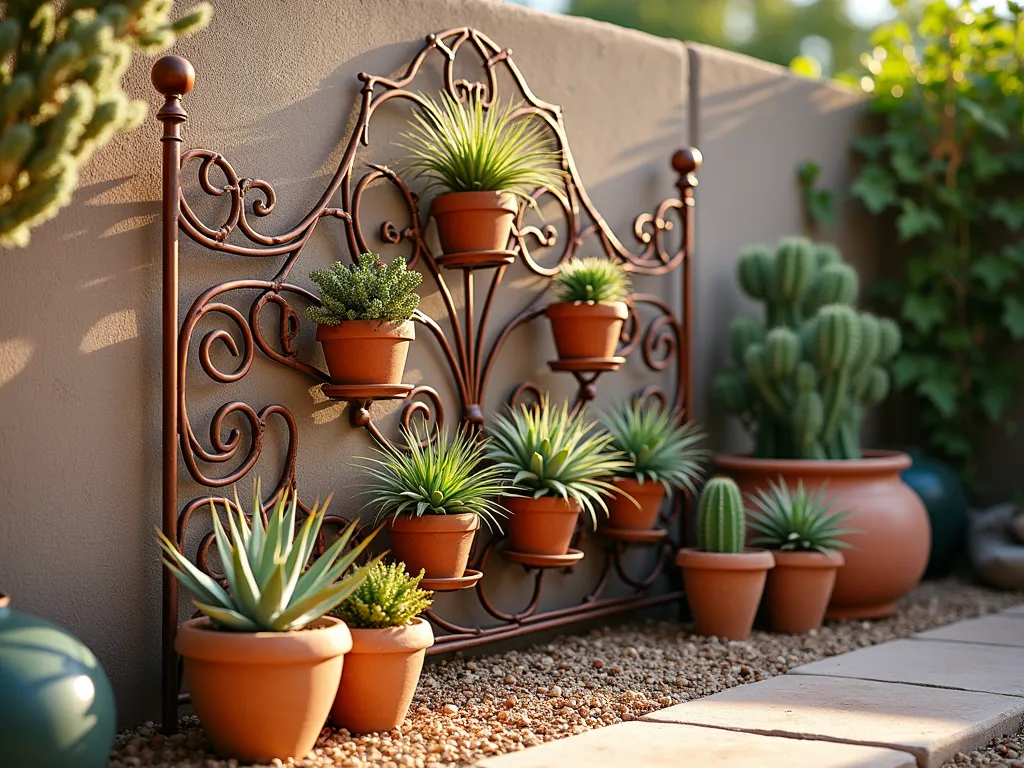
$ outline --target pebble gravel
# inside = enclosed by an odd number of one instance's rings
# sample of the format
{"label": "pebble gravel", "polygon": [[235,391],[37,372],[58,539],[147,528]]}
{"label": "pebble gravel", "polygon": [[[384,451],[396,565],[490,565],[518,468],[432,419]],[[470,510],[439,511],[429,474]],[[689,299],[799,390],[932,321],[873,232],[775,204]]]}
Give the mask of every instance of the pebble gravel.
{"label": "pebble gravel", "polygon": [[[395,731],[352,737],[345,729],[325,728],[313,753],[304,758],[273,762],[267,765],[405,768],[452,768],[469,765],[485,757],[509,752],[640,717],[658,709],[787,672],[792,667],[971,617],[1004,609],[1024,600],[1024,594],[997,592],[951,579],[927,582],[905,598],[895,616],[877,621],[835,622],[804,637],[756,632],[748,642],[725,642],[692,634],[684,624],[664,621],[636,623],[560,637],[549,643],[493,656],[457,658],[427,665],[406,722]],[[184,717],[179,734],[164,738],[152,721],[118,736],[109,768],[156,766],[163,768],[238,768],[238,761],[216,759],[195,717]],[[1000,753],[1024,755],[1019,735]],[[950,766],[1005,764],[997,761],[975,762],[973,756]]]}
{"label": "pebble gravel", "polygon": [[1014,735],[1003,737],[998,737],[992,740],[986,748],[968,753],[959,753],[951,760],[945,763],[943,768],[964,768],[970,766],[1005,766],[1009,768],[1024,768],[1024,730]]}

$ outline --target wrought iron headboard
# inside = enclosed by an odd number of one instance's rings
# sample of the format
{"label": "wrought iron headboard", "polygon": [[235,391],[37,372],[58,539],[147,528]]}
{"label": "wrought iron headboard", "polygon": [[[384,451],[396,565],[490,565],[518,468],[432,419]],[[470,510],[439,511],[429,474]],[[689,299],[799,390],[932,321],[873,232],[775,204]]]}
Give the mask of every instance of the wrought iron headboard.
{"label": "wrought iron headboard", "polygon": [[[380,180],[395,186],[404,202],[411,224],[401,229],[390,220],[378,225],[383,242],[409,244],[409,264],[430,275],[439,290],[450,332],[421,310],[414,316],[441,348],[457,392],[462,422],[478,429],[485,421],[482,404],[491,369],[511,332],[543,314],[543,291],[513,317],[488,346],[485,342],[486,325],[507,265],[490,266],[490,283],[479,311],[475,303],[474,267],[445,269],[426,242],[417,198],[393,169],[375,164],[357,177],[356,150],[370,141],[369,123],[381,105],[398,98],[421,104],[421,96],[407,89],[430,62],[440,58],[444,89],[461,100],[476,91],[488,107],[497,97],[499,67],[509,74],[522,100],[521,110],[547,122],[560,152],[565,173],[565,189],[536,193],[553,196],[565,217],[567,232],[556,263],[544,267],[530,249],[552,249],[560,245],[556,227],[528,225],[521,205],[509,247],[534,274],[549,277],[585,244],[596,243],[609,258],[622,260],[633,273],[652,275],[680,272],[683,302],[681,317],[656,295],[634,294],[617,355],[640,358],[649,371],[675,371],[675,393],[651,384],[636,395],[656,398],[675,409],[680,421],[688,418],[691,400],[691,259],[693,248],[693,192],[701,154],[692,148],[678,151],[672,159],[680,195],[637,217],[632,231],[640,251],[627,250],[595,208],[580,180],[568,142],[560,108],[535,96],[508,51],[477,30],[462,27],[431,35],[398,79],[360,74],[361,98],[356,125],[337,170],[317,203],[290,231],[264,236],[250,220],[271,214],[277,195],[268,181],[240,177],[220,153],[204,149],[182,150],[181,126],[188,118],[181,101],[194,85],[194,69],[183,57],[165,56],[153,66],[152,81],[165,100],[156,117],[163,123],[162,251],[163,488],[162,529],[182,549],[193,513],[212,498],[207,494],[179,506],[178,452],[193,480],[212,490],[234,483],[252,470],[263,449],[267,422],[274,415],[285,423],[289,435],[280,478],[265,503],[280,489],[295,487],[297,424],[285,406],[271,403],[258,410],[243,402],[227,402],[211,417],[209,450],[194,433],[187,406],[185,370],[199,319],[212,312],[229,318],[240,335],[241,347],[226,329],[208,331],[197,344],[200,367],[214,382],[229,383],[247,376],[257,348],[271,360],[304,373],[315,382],[329,383],[329,374],[299,359],[295,343],[301,320],[289,299],[317,304],[317,296],[288,280],[291,272],[321,220],[340,220],[351,257],[369,250],[359,218],[363,191]],[[473,590],[484,610],[498,623],[485,627],[464,627],[430,612],[429,618],[443,633],[431,652],[449,651],[679,599],[678,583],[662,594],[648,594],[679,544],[668,529],[678,527],[686,502],[678,493],[670,510],[661,517],[665,528],[641,538],[605,533],[604,561],[597,583],[577,605],[555,610],[538,610],[545,569],[534,569],[531,601],[524,610],[509,614],[495,607],[479,581]],[[209,250],[242,257],[278,257],[284,262],[273,277],[233,280],[214,285],[197,297],[179,325],[179,231]],[[179,615],[178,584],[166,568],[163,572],[163,721],[166,731],[176,729],[178,705],[185,701],[174,644]],[[182,194],[182,170],[197,161],[199,187],[208,195],[229,197],[231,210],[221,226],[206,225]],[[413,387],[400,415],[406,426],[414,415],[444,423],[441,395],[429,385]],[[348,394],[350,424],[386,442],[371,413],[374,392]],[[657,563],[646,577],[637,580],[623,569],[622,552],[641,543],[658,546]],[[476,52],[484,67],[486,83],[455,78],[455,59],[463,48]],[[594,399],[599,370],[575,372],[578,405]],[[261,330],[260,312],[270,303],[280,312],[279,336],[272,345]],[[240,361],[235,371],[221,371],[211,359],[211,347],[219,342]],[[461,317],[445,276],[461,270],[464,305]],[[481,569],[501,539],[496,537],[478,545],[473,566]],[[247,317],[221,297],[255,292]],[[208,533],[199,545],[195,561],[216,577],[206,560],[212,538]],[[513,389],[508,400],[540,394],[539,386],[526,381]],[[679,220],[678,249],[669,253],[665,233],[674,227],[670,214]],[[604,596],[614,576],[630,587],[627,596]],[[217,477],[203,466],[236,462],[235,470]],[[248,444],[239,429],[225,427],[228,417],[248,423]],[[644,326],[640,307],[655,316]],[[225,179],[221,184],[210,178],[215,168]]]}

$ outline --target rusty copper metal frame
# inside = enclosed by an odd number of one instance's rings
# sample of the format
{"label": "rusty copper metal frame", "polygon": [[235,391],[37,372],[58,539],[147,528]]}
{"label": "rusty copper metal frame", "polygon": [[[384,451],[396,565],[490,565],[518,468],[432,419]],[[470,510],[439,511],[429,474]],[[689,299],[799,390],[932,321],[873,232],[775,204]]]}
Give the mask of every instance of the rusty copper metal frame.
{"label": "rusty copper metal frame", "polygon": [[[552,196],[563,212],[568,231],[557,258],[542,265],[532,251],[557,248],[561,236],[555,227],[527,225],[524,209],[517,215],[510,249],[534,274],[551,277],[563,262],[594,242],[607,257],[622,261],[633,273],[648,275],[681,272],[683,317],[654,295],[634,295],[618,356],[639,357],[650,371],[674,371],[676,392],[671,396],[655,384],[636,393],[639,398],[655,398],[674,409],[680,421],[688,418],[691,400],[691,257],[693,250],[693,192],[701,154],[693,149],[678,151],[672,160],[680,195],[637,217],[632,231],[640,252],[627,249],[596,210],[582,185],[568,143],[560,108],[535,96],[508,51],[478,31],[463,27],[431,35],[398,79],[361,74],[361,100],[356,125],[337,170],[316,205],[290,231],[270,236],[257,231],[249,217],[265,217],[275,209],[276,193],[266,180],[239,177],[222,154],[206,149],[182,150],[181,125],[188,119],[180,100],[192,87],[195,72],[185,59],[167,55],[153,66],[153,84],[166,99],[156,118],[163,123],[163,324],[163,490],[162,529],[182,549],[193,512],[209,503],[210,494],[178,506],[179,453],[191,478],[212,490],[235,483],[252,470],[262,451],[267,424],[272,417],[282,420],[288,435],[280,478],[266,502],[281,488],[294,488],[298,427],[289,409],[275,403],[258,409],[238,400],[224,403],[211,418],[208,450],[194,432],[186,402],[186,368],[198,322],[211,312],[229,320],[241,343],[225,328],[207,332],[198,343],[198,362],[208,378],[221,383],[237,382],[248,374],[257,348],[271,360],[304,373],[315,382],[329,383],[328,374],[300,359],[296,343],[301,318],[289,299],[316,304],[317,296],[287,280],[319,222],[330,219],[341,221],[351,257],[369,250],[359,218],[362,192],[380,180],[394,186],[404,202],[410,222],[403,228],[388,220],[378,226],[381,241],[409,245],[408,262],[434,279],[445,307],[449,331],[420,310],[415,317],[441,347],[459,396],[462,422],[480,428],[485,420],[481,401],[504,343],[516,329],[543,315],[545,292],[536,297],[485,345],[486,325],[507,265],[490,266],[490,282],[481,308],[475,307],[475,269],[462,268],[463,318],[445,280],[444,266],[425,241],[418,197],[391,168],[374,164],[357,179],[356,154],[360,145],[369,145],[371,119],[382,104],[399,99],[418,104],[422,98],[408,88],[428,62],[440,58],[446,91],[461,99],[476,91],[488,106],[497,99],[499,67],[510,76],[522,101],[519,112],[545,121],[562,156],[565,189],[538,191],[536,197]],[[445,652],[680,599],[678,583],[664,594],[647,595],[678,547],[676,534],[653,539],[659,556],[651,572],[639,579],[626,572],[620,555],[638,539],[605,537],[604,562],[598,582],[577,605],[555,610],[539,611],[545,569],[527,570],[533,581],[529,605],[516,612],[501,611],[488,597],[480,581],[473,590],[481,605],[498,623],[487,627],[463,627],[431,612],[427,616],[443,632],[431,652]],[[208,249],[228,255],[283,261],[272,277],[234,280],[214,285],[197,297],[179,325],[178,313],[178,231]],[[177,582],[163,569],[163,724],[169,732],[176,728],[178,705],[188,697],[180,692],[179,664],[173,648],[179,611]],[[205,225],[183,196],[181,171],[198,162],[198,184],[204,193],[231,201],[227,218],[217,226]],[[439,392],[423,384],[412,389],[400,416],[405,426],[416,416],[443,425],[444,411]],[[349,396],[350,423],[382,442],[386,439],[371,415],[373,392]],[[455,78],[456,55],[465,48],[476,52],[483,66],[486,83]],[[595,398],[599,371],[577,371],[579,406]],[[270,303],[277,307],[279,335],[272,344],[261,331],[260,312]],[[495,536],[478,548],[471,567],[483,571],[502,540]],[[218,343],[240,362],[234,371],[223,371],[211,360],[211,348]],[[678,528],[686,502],[680,496],[661,520],[666,529]],[[195,561],[212,576],[219,577],[206,561],[213,535],[206,533],[199,545]],[[538,385],[525,381],[512,391],[508,401],[541,394]],[[254,295],[247,316],[226,300],[227,295]],[[614,577],[633,590],[625,596],[603,597]],[[666,233],[674,228],[669,214],[679,219],[678,249],[668,250]],[[206,468],[227,463],[235,468],[219,475]],[[249,432],[232,426],[241,417]],[[221,184],[210,177],[214,170],[224,177]],[[645,326],[641,311],[655,315]]]}

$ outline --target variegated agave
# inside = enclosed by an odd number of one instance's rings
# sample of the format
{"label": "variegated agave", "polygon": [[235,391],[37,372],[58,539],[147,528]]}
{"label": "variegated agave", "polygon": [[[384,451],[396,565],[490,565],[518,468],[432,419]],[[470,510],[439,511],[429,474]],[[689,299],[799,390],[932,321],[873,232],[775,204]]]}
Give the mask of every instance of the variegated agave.
{"label": "variegated agave", "polygon": [[344,552],[357,525],[352,523],[328,549],[307,569],[331,497],[320,507],[319,500],[296,534],[297,495],[286,491],[281,493],[266,525],[261,514],[260,483],[256,482],[250,524],[242,510],[235,490],[235,508],[224,498],[230,533],[225,532],[212,498],[210,503],[215,540],[229,589],[224,588],[185,557],[162,532],[158,530],[165,565],[194,595],[193,604],[221,629],[244,632],[283,632],[301,629],[333,609],[354,591],[367,576],[367,566],[360,567],[345,576],[374,535],[369,536],[348,552]]}
{"label": "variegated agave", "polygon": [[801,480],[792,493],[781,476],[778,482],[770,482],[768,490],[760,489],[751,498],[755,508],[749,512],[749,526],[757,534],[750,543],[781,551],[813,551],[826,552],[853,546],[840,537],[857,531],[840,527],[842,522],[848,516],[849,512],[832,510],[832,502],[825,499],[825,487],[820,488],[817,494],[811,496]]}

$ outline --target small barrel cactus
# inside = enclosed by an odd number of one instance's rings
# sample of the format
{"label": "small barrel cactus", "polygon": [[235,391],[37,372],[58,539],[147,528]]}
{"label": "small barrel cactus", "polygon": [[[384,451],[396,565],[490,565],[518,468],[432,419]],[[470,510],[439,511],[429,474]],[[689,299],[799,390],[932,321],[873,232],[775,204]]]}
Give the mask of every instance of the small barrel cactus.
{"label": "small barrel cactus", "polygon": [[701,496],[698,508],[698,545],[702,551],[721,553],[740,553],[744,550],[745,525],[743,501],[741,493],[736,483],[732,479],[724,477],[715,477],[707,483]]}
{"label": "small barrel cactus", "polygon": [[741,287],[750,297],[765,302],[765,323],[744,316],[734,321],[729,332],[733,366],[716,377],[714,392],[721,407],[738,417],[756,436],[755,456],[762,458],[835,459],[860,458],[859,431],[865,409],[882,401],[890,393],[888,366],[899,350],[902,338],[895,322],[856,311],[853,306],[859,289],[857,273],[842,261],[834,246],[814,244],[805,238],[784,238],[774,254],[762,246],[753,247],[741,256],[737,273]]}

